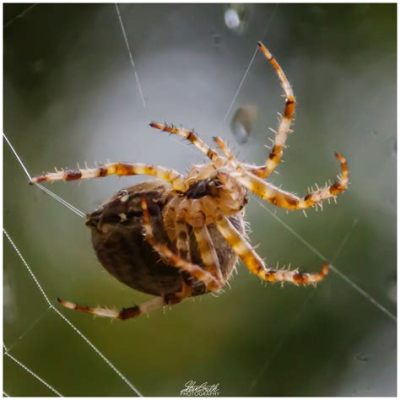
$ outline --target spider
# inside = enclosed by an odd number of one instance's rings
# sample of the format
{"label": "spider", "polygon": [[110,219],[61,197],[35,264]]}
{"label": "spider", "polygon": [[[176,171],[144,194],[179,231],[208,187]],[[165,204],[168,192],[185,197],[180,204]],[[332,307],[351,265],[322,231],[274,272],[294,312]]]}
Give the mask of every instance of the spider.
{"label": "spider", "polygon": [[82,306],[73,302],[57,299],[64,307],[99,316],[124,320],[142,315],[167,305],[177,304],[189,297],[219,291],[226,285],[239,258],[251,273],[268,282],[289,282],[299,286],[319,283],[328,274],[329,266],[326,262],[318,273],[304,273],[297,270],[275,269],[267,267],[246,238],[243,215],[249,191],[277,207],[289,210],[300,210],[320,206],[325,199],[335,198],[348,187],[349,173],[346,159],[340,153],[334,153],[341,165],[341,173],[333,184],[313,191],[301,198],[281,189],[264,180],[271,174],[280,163],[294,116],[296,103],[292,88],[282,68],[263,43],[258,42],[258,48],[275,70],[285,94],[285,105],[275,136],[274,146],[264,164],[259,166],[244,163],[237,160],[221,137],[213,137],[219,152],[211,148],[191,130],[157,122],[151,122],[150,126],[163,132],[182,137],[193,145],[209,159],[209,163],[193,166],[186,176],[174,170],[148,164],[115,162],[91,169],[64,170],[45,174],[32,179],[32,183],[48,182],[60,180],[69,181],[110,176],[147,175],[157,178],[152,180],[123,189],[93,213],[88,214],[86,223],[92,231],[92,241],[99,260],[107,270],[122,282],[143,292],[155,295],[152,299],[141,304],[119,310],[97,307]]}

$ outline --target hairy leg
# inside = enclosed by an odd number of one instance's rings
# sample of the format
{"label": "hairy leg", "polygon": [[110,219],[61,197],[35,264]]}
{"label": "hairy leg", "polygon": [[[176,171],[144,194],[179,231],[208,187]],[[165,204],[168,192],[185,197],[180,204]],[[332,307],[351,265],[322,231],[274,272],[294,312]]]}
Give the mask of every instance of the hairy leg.
{"label": "hairy leg", "polygon": [[185,260],[190,262],[191,260],[190,245],[188,227],[183,218],[177,218],[175,226],[176,232],[176,245],[178,256]]}
{"label": "hairy leg", "polygon": [[185,260],[170,250],[166,244],[158,242],[154,236],[150,220],[150,217],[146,200],[143,198],[141,204],[143,212],[143,219],[145,238],[167,263],[171,266],[180,269],[204,284],[208,291],[218,291],[221,287],[221,282],[216,279],[208,272],[199,266]]}
{"label": "hairy leg", "polygon": [[169,125],[156,122],[151,122],[150,125],[152,127],[171,134],[179,136],[187,140],[191,143],[205,155],[213,162],[217,168],[224,165],[225,161],[216,151],[211,148],[201,139],[198,136],[193,130],[189,130],[184,128],[179,128],[172,125]]}
{"label": "hairy leg", "polygon": [[113,319],[126,320],[144,315],[161,308],[166,305],[172,305],[180,303],[186,298],[191,296],[191,288],[184,283],[181,292],[175,293],[160,297],[155,297],[139,305],[119,310],[101,307],[96,307],[84,306],[68,301],[60,299],[57,299],[60,304],[66,308],[73,310],[91,314],[95,316],[104,317]]}
{"label": "hairy leg", "polygon": [[236,160],[234,155],[226,143],[221,137],[215,136],[214,138],[213,136],[214,143],[215,142],[222,152],[227,159],[229,161],[235,163]]}
{"label": "hairy leg", "polygon": [[276,206],[288,209],[289,210],[300,210],[319,205],[325,200],[335,197],[345,191],[348,185],[349,179],[349,173],[346,160],[340,153],[335,153],[336,157],[339,161],[341,165],[341,174],[335,183],[316,190],[308,194],[301,198],[278,188],[268,182],[266,182],[243,169],[241,171],[236,177],[240,183],[241,183],[252,192],[261,198],[268,201]]}
{"label": "hairy leg", "polygon": [[207,271],[211,273],[220,283],[224,282],[224,278],[223,278],[218,257],[207,226],[203,225],[200,229],[195,227],[193,229],[196,239],[200,255]]}
{"label": "hairy leg", "polygon": [[277,130],[275,136],[275,141],[272,149],[264,165],[262,166],[249,168],[250,172],[262,178],[268,177],[279,164],[281,161],[285,145],[295,113],[296,102],[292,88],[283,70],[280,65],[263,43],[258,42],[258,49],[261,51],[277,73],[279,79],[285,95],[285,104],[282,116]]}
{"label": "hairy leg", "polygon": [[270,282],[289,282],[298,285],[305,285],[314,284],[322,280],[327,274],[329,269],[328,264],[324,264],[320,272],[318,273],[302,273],[295,270],[291,271],[287,270],[267,268],[263,261],[243,236],[232,224],[226,217],[222,216],[217,220],[217,227],[219,231],[252,274],[256,275],[262,280]]}
{"label": "hairy leg", "polygon": [[183,182],[184,180],[181,174],[174,170],[148,164],[138,163],[125,163],[117,162],[115,163],[108,163],[96,168],[62,170],[52,173],[48,173],[32,178],[32,183],[52,182],[60,180],[69,181],[85,179],[90,179],[102,177],[106,177],[112,175],[122,176],[139,175],[147,175],[160,178],[170,183],[175,190],[184,191],[186,187]]}

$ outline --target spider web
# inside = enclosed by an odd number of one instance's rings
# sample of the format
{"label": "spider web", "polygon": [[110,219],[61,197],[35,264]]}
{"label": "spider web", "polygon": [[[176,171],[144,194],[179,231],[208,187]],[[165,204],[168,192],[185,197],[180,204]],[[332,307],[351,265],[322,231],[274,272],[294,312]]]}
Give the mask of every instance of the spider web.
{"label": "spider web", "polygon": [[[18,246],[10,235],[4,230],[5,235],[8,241],[29,273],[36,286],[40,291],[48,307],[28,327],[17,340],[4,346],[4,355],[39,382],[54,394],[61,395],[56,387],[38,373],[12,352],[19,345],[19,341],[31,335],[49,311],[53,313],[72,328],[74,333],[84,340],[85,344],[92,350],[133,393],[140,395],[140,393],[129,379],[118,370],[114,365],[75,325],[53,306],[46,293],[32,271],[33,263],[28,264],[22,255],[23,249]],[[316,296],[316,290],[307,293],[303,300],[297,308],[299,310],[288,325],[288,334],[280,338],[274,347],[274,351],[268,356],[266,360],[260,363],[254,372],[254,376],[248,384],[250,393],[254,393],[254,389],[259,385],[261,379],[267,372],[284,349],[300,320],[304,319],[306,308]],[[359,218],[351,219],[340,243],[331,259],[327,258],[282,218],[263,204],[259,202],[262,209],[267,211],[282,228],[293,235],[303,247],[307,248],[315,255],[322,260],[328,260],[333,264],[342,253],[353,234],[357,229]],[[115,5],[115,13],[121,29],[122,36],[133,72],[140,99],[146,119],[151,120],[149,106],[146,102],[146,86],[142,86],[133,56],[133,46],[130,42],[124,23],[124,13]],[[366,302],[372,304],[379,312],[390,320],[396,322],[396,317],[387,307],[368,291],[363,289],[356,281],[341,271],[336,264],[331,267],[334,274],[335,274]],[[256,53],[252,53],[238,86],[225,113],[221,127],[226,121],[242,91],[246,86],[246,80],[252,72],[253,65],[256,59]],[[82,218],[85,214],[64,199],[64,195],[59,196],[45,187],[37,185],[45,193]],[[13,148],[7,137],[3,134],[5,140],[28,177],[29,173],[18,154]],[[278,8],[276,6],[270,15],[269,25]],[[236,287],[242,287],[242,283],[236,285]],[[243,159],[253,159],[250,157],[243,157]],[[8,396],[8,391],[3,393]],[[185,147],[186,151],[191,147]],[[184,385],[184,380],[180,383]]]}

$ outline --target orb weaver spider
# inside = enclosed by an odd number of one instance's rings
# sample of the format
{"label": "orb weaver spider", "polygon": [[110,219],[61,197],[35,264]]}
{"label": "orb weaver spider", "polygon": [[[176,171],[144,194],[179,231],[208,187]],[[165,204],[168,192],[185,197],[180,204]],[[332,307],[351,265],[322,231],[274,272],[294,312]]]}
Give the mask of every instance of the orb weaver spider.
{"label": "orb weaver spider", "polygon": [[279,165],[294,116],[296,103],[292,88],[282,68],[263,43],[259,42],[258,48],[275,70],[285,94],[284,110],[277,129],[273,147],[264,165],[256,166],[238,161],[221,137],[214,137],[214,141],[221,152],[214,150],[198,137],[194,131],[156,122],[149,123],[152,128],[185,138],[210,160],[208,164],[194,165],[185,177],[175,170],[142,163],[108,163],[96,168],[57,171],[33,178],[32,183],[48,182],[60,180],[69,181],[110,176],[146,175],[159,178],[123,189],[87,217],[86,224],[91,228],[93,245],[99,260],[108,271],[126,285],[157,297],[141,304],[120,310],[82,306],[72,302],[57,299],[64,307],[100,316],[123,320],[136,317],[167,305],[176,304],[189,297],[219,291],[226,285],[239,258],[251,273],[268,282],[289,282],[299,286],[319,283],[327,274],[329,266],[325,263],[319,273],[303,273],[296,270],[274,269],[267,267],[246,238],[243,215],[249,191],[278,207],[290,210],[301,210],[319,206],[325,199],[334,198],[348,187],[349,173],[346,160],[340,153],[334,153],[341,165],[341,172],[336,182],[313,191],[301,198],[274,186],[265,180]]}

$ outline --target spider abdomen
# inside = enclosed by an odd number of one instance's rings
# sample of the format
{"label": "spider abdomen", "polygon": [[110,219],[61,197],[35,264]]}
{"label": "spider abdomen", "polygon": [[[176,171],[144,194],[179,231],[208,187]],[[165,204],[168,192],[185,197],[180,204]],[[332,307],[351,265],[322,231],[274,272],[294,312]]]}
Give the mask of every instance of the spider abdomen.
{"label": "spider abdomen", "polygon": [[[168,245],[175,252],[175,245],[171,242],[164,226],[163,217],[163,212],[166,207],[176,196],[169,185],[157,180],[153,180],[135,185],[120,191],[93,213],[88,215],[86,224],[91,228],[93,244],[97,257],[106,270],[123,283],[137,290],[147,293],[160,296],[176,293],[181,291],[183,280],[192,287],[192,295],[196,296],[207,292],[204,284],[190,278],[175,267],[166,264],[143,237],[143,215],[140,203],[143,198],[148,202],[151,219],[151,223],[157,240]],[[208,227],[218,257],[223,277],[229,279],[237,261],[237,257],[231,248],[222,237],[214,225]],[[199,254],[194,236],[189,227],[191,257],[193,262],[204,268]],[[242,214],[238,214],[229,219],[242,233],[244,224]]]}

